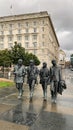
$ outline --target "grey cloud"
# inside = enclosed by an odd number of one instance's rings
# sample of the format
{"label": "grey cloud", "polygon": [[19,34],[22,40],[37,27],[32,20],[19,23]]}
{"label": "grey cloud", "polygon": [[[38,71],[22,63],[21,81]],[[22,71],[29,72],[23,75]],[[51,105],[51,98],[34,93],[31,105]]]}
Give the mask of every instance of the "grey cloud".
{"label": "grey cloud", "polygon": [[[58,37],[60,44],[61,48],[66,50],[69,51],[71,50],[72,52],[73,48],[73,32],[69,32],[69,34],[66,34],[64,37],[64,33],[62,36],[58,36]],[[62,31],[61,34],[63,33]]]}
{"label": "grey cloud", "polygon": [[[22,1],[16,0],[0,0],[0,16],[8,15],[15,14],[13,15],[27,13],[31,12],[48,11],[48,12],[51,16],[54,26],[55,29],[58,36],[58,31],[62,31],[60,32],[67,31],[71,31],[71,34],[66,37],[63,37],[63,35],[60,39],[59,37],[59,40],[61,47],[62,48],[66,50],[67,50],[66,53],[70,51],[71,50],[73,50],[73,36],[72,38],[73,30],[73,14],[72,16],[73,8],[73,0],[20,0]],[[10,7],[12,4],[12,9],[10,9]]]}

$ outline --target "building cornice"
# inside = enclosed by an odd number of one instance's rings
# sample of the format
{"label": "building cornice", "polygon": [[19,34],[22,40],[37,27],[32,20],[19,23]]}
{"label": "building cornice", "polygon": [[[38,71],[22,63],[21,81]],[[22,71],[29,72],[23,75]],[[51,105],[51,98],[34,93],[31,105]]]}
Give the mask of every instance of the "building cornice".
{"label": "building cornice", "polygon": [[56,34],[52,21],[50,16],[47,11],[41,11],[43,12],[32,13],[20,14],[16,15],[12,15],[0,17],[0,23],[4,22],[8,22],[22,20],[26,20],[30,19],[43,18],[48,17],[52,28],[53,32],[55,36],[55,38],[59,47],[60,47]]}

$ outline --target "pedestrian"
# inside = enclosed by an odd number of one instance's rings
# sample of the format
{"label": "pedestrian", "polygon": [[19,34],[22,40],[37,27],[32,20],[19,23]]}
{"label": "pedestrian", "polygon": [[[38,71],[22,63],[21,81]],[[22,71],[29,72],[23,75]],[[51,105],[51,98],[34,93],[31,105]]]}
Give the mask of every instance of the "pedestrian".
{"label": "pedestrian", "polygon": [[13,73],[14,73],[14,80],[16,84],[16,88],[17,88],[19,93],[18,98],[19,100],[22,96],[23,92],[23,86],[25,74],[25,68],[23,64],[23,60],[21,58],[20,60],[19,58],[18,63],[19,64],[15,65]]}
{"label": "pedestrian", "polygon": [[47,88],[49,81],[49,69],[47,67],[47,63],[45,62],[43,62],[43,65],[41,69],[40,70],[40,74],[39,72],[40,78],[40,83],[42,86],[43,94],[45,102],[47,99]]}
{"label": "pedestrian", "polygon": [[34,60],[30,60],[29,67],[28,65],[27,72],[27,83],[29,84],[30,98],[30,102],[32,100],[34,89],[36,81],[38,74],[38,69],[35,65]]}
{"label": "pedestrian", "polygon": [[52,67],[50,69],[50,85],[51,83],[50,87],[51,95],[52,102],[56,103],[57,95],[58,86],[60,82],[62,79],[61,68],[58,66],[57,65],[56,60],[52,60]]}

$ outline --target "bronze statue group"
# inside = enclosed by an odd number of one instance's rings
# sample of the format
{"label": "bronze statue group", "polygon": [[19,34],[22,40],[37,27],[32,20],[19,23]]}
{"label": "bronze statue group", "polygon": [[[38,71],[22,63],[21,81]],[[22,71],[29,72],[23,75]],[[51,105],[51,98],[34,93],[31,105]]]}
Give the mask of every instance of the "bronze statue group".
{"label": "bronze statue group", "polygon": [[30,101],[32,101],[34,90],[35,85],[38,81],[37,82],[38,78],[37,77],[39,76],[40,81],[39,83],[41,84],[43,93],[44,101],[48,100],[47,99],[47,86],[50,85],[51,99],[52,103],[56,103],[57,99],[57,95],[58,93],[62,95],[62,92],[65,88],[66,90],[66,85],[63,79],[62,78],[62,74],[61,69],[58,65],[57,67],[56,60],[52,60],[52,67],[51,65],[50,69],[48,69],[47,64],[46,62],[43,62],[42,67],[40,70],[37,68],[34,62],[34,60],[30,60],[29,66],[28,66],[26,71],[24,64],[23,66],[23,61],[24,60],[20,59],[19,58],[18,63],[19,64],[15,65],[13,73],[14,75],[14,80],[19,93],[18,98],[19,99],[21,99],[23,94],[23,86],[25,75],[27,75],[27,83],[29,86],[30,97]]}

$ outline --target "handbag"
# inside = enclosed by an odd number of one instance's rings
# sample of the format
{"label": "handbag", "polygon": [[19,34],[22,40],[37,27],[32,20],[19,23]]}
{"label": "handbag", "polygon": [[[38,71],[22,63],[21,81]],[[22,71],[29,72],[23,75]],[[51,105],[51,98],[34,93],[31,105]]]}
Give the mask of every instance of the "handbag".
{"label": "handbag", "polygon": [[67,89],[67,87],[65,81],[66,80],[61,80],[60,83],[63,89]]}
{"label": "handbag", "polygon": [[64,80],[60,80],[62,81],[59,81],[58,85],[57,92],[62,95],[62,93],[64,89],[68,89],[67,88],[66,84]]}

